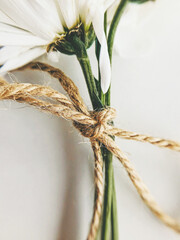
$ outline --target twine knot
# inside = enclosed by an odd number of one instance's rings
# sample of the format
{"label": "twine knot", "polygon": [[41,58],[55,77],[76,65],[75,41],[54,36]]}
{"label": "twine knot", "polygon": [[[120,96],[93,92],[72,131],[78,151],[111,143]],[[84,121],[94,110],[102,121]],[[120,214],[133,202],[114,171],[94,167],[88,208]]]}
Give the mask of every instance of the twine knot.
{"label": "twine knot", "polygon": [[74,121],[74,126],[78,129],[82,136],[92,139],[97,139],[109,128],[107,127],[111,125],[111,121],[116,117],[116,110],[113,108],[106,108],[100,111],[94,111],[90,112],[90,117],[91,115],[92,120],[96,120],[94,124],[84,123],[83,124]]}

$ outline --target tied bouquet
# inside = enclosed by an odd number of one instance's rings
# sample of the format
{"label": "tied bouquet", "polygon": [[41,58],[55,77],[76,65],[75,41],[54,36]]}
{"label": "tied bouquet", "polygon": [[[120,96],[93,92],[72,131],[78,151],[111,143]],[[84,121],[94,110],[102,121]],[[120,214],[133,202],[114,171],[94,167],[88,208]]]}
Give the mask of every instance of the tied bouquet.
{"label": "tied bouquet", "polygon": [[[112,59],[114,46],[122,44],[117,38],[116,32],[121,30],[119,24],[129,6],[137,7],[151,5],[152,9],[157,2],[150,0],[34,0],[30,1],[26,0],[1,0],[0,7],[0,73],[2,77],[0,80],[0,100],[13,100],[31,105],[41,110],[72,121],[75,128],[81,133],[83,137],[89,138],[94,154],[94,183],[95,187],[94,206],[94,210],[87,239],[90,240],[100,239],[105,240],[119,240],[117,213],[116,192],[113,167],[113,156],[117,157],[124,167],[143,201],[150,209],[163,223],[180,234],[180,224],[173,218],[164,213],[156,202],[128,159],[115,143],[115,137],[119,137],[143,142],[147,142],[163,148],[168,148],[176,151],[180,151],[180,144],[174,141],[162,139],[123,130],[115,127],[113,121],[117,112],[111,106],[111,79]],[[76,56],[83,73],[92,105],[92,109],[87,109],[74,82],[69,78],[59,69],[49,65],[50,57],[62,54],[71,55]],[[40,70],[49,74],[58,80],[68,95],[68,97],[49,87],[34,84],[8,83],[3,77],[6,73],[17,70],[22,71],[26,69]],[[87,49],[91,48],[93,45],[97,61],[98,77],[95,77]],[[47,63],[44,63],[40,60],[45,58]]]}

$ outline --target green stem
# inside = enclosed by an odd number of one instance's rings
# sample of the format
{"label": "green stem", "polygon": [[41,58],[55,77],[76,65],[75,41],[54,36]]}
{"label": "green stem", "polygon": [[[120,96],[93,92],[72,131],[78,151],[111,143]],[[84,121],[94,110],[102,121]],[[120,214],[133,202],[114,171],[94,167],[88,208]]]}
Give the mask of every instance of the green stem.
{"label": "green stem", "polygon": [[[105,160],[106,175],[105,176],[105,186],[104,207],[104,215],[103,219],[102,236],[102,240],[107,239],[107,240],[110,238],[109,227],[109,212],[111,212],[111,225],[112,227],[111,232],[112,240],[117,240],[119,239],[118,234],[118,228],[117,209],[116,194],[114,176],[113,168],[112,163],[112,154],[108,151],[104,157],[103,155],[103,159]],[[117,28],[119,22],[127,3],[128,3],[128,0],[121,0],[121,1],[116,11],[112,21],[111,24],[108,36],[108,41],[107,39],[110,61],[112,64],[112,54],[114,42],[115,35]],[[103,100],[106,106],[110,106],[111,104],[111,86],[108,91],[105,95],[101,95],[101,100]]]}
{"label": "green stem", "polygon": [[[104,240],[109,240],[110,238],[110,229],[111,231],[112,240],[118,240],[118,222],[117,211],[116,194],[114,177],[113,164],[113,154],[106,149],[103,149],[102,153],[104,162],[105,162],[105,183],[104,202],[104,210],[103,215],[102,230],[101,239]],[[111,224],[111,230],[110,227],[110,222]]]}
{"label": "green stem", "polygon": [[86,82],[90,98],[94,109],[97,109],[98,107],[97,98],[98,94],[94,78],[91,67],[88,55],[84,44],[81,40],[80,38],[75,35],[71,37],[71,42],[76,52],[76,55],[82,69]]}
{"label": "green stem", "polygon": [[105,163],[105,182],[104,201],[104,208],[103,215],[102,228],[101,239],[104,240],[108,240],[110,239],[111,225],[111,211],[112,205],[113,187],[113,170],[112,159],[112,155],[108,150],[104,148],[102,152],[103,156],[103,159]]}
{"label": "green stem", "polygon": [[112,200],[111,215],[111,222],[112,228],[111,235],[113,240],[117,240],[119,239],[118,235],[119,237],[118,230],[118,219],[117,208],[116,193],[115,187],[114,172],[113,173],[113,187]]}

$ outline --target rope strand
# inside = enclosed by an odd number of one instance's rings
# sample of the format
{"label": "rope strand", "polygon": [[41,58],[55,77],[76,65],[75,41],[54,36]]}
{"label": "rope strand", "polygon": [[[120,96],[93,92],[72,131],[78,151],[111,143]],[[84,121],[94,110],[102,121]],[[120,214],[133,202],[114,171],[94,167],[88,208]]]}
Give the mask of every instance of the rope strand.
{"label": "rope strand", "polygon": [[95,165],[94,169],[95,173],[95,190],[95,198],[94,211],[89,232],[87,239],[88,240],[95,240],[98,230],[102,212],[103,198],[103,162],[101,153],[100,146],[98,142],[92,140],[91,143],[93,151],[94,151]]}
{"label": "rope strand", "polygon": [[180,143],[170,140],[158,138],[150,136],[137,133],[123,130],[118,128],[112,127],[112,128],[107,130],[106,133],[110,135],[112,135],[125,139],[129,140],[133,140],[142,142],[146,142],[157,146],[163,148],[167,148],[176,151],[180,151]]}

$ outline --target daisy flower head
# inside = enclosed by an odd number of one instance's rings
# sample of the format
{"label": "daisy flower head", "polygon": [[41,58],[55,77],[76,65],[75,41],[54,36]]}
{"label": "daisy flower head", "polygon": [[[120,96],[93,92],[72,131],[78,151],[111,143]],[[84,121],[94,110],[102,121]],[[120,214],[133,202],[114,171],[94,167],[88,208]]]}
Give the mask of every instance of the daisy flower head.
{"label": "daisy flower head", "polygon": [[96,36],[101,44],[100,66],[102,78],[102,87],[105,93],[108,89],[110,82],[110,63],[108,55],[107,46],[104,30],[104,12],[110,7],[114,0],[35,0],[31,1],[27,0],[1,0],[0,13],[0,46],[3,46],[0,50],[0,73],[7,72],[18,68],[53,50],[68,54],[75,54],[75,50],[69,40],[70,36],[74,34],[77,35],[84,44],[86,48],[90,47]]}

